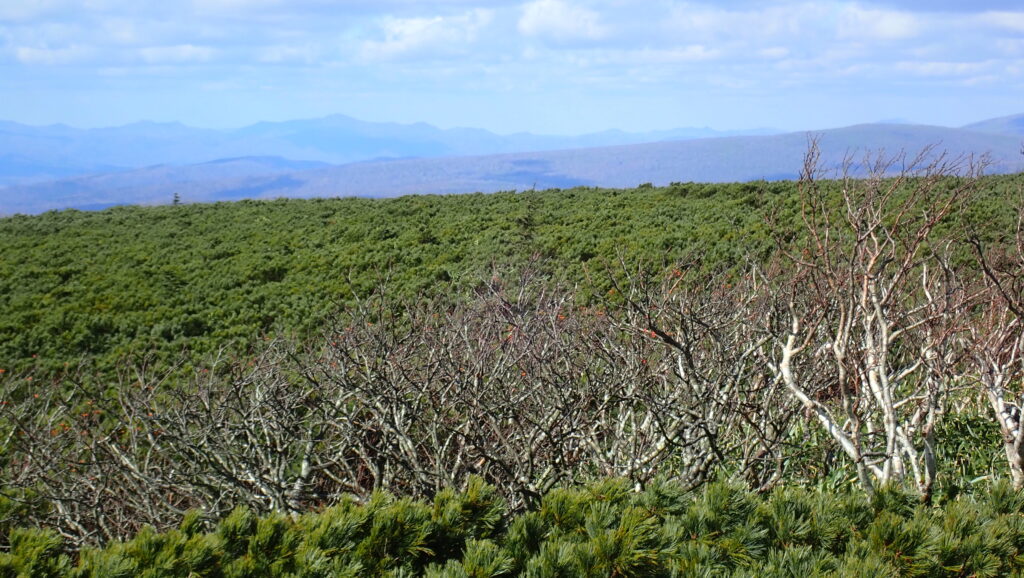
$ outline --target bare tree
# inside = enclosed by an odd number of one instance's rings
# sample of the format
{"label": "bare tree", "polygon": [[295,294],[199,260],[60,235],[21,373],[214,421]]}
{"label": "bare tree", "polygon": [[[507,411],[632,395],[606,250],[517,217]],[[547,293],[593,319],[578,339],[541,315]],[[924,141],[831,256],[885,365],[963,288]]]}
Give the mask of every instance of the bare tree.
{"label": "bare tree", "polygon": [[769,338],[758,331],[759,283],[752,265],[747,274],[728,273],[702,274],[682,264],[657,283],[641,270],[631,275],[628,287],[620,288],[627,305],[617,317],[616,323],[658,345],[656,350],[645,354],[657,362],[655,381],[634,393],[645,401],[653,431],[661,435],[654,447],[671,454],[674,466],[689,483],[701,483],[717,469],[725,468],[747,479],[753,487],[766,490],[783,478],[785,457],[783,452],[798,406],[775,384],[769,367],[758,353]]}
{"label": "bare tree", "polygon": [[868,156],[863,164],[868,178],[853,178],[854,167],[848,162],[838,183],[838,207],[815,176],[819,174],[817,142],[812,141],[800,184],[807,243],[789,256],[794,271],[778,284],[787,302],[769,326],[776,334],[775,347],[768,357],[781,382],[836,442],[855,465],[861,485],[870,494],[878,484],[913,481],[924,500],[929,499],[936,474],[934,447],[935,427],[944,410],[955,353],[951,347],[960,330],[961,315],[973,299],[963,287],[945,251],[947,245],[933,233],[948,215],[972,194],[982,167],[968,159],[949,160],[929,149],[915,158]]}
{"label": "bare tree", "polygon": [[99,396],[77,370],[44,384],[31,382],[31,387],[8,382],[4,386],[3,421],[9,426],[4,466],[5,491],[10,499],[23,502],[31,521],[54,527],[75,543],[106,541],[130,535],[148,524],[163,527],[200,503],[185,493],[175,491],[165,475],[175,467],[161,452],[155,451],[155,438],[160,433],[150,428],[146,420],[146,405],[137,403],[140,397],[150,397],[160,384],[159,377],[144,382],[123,373],[111,389],[116,393],[110,397]]}
{"label": "bare tree", "polygon": [[1016,489],[1024,489],[1024,435],[1021,412],[1024,399],[1016,386],[1024,375],[1024,200],[1018,206],[1016,230],[1010,243],[1001,243],[992,248],[986,247],[978,235],[972,235],[969,241],[982,272],[987,291],[986,298],[972,315],[968,348],[973,365],[971,373],[976,377],[994,418],[999,427],[1012,481]]}
{"label": "bare tree", "polygon": [[301,348],[281,341],[268,342],[258,355],[241,359],[214,359],[186,379],[151,374],[143,367],[122,376],[112,395],[92,399],[85,381],[72,392],[63,383],[33,403],[4,406],[13,458],[4,466],[9,486],[31,489],[54,508],[39,513],[37,521],[56,527],[78,544],[127,537],[145,524],[167,528],[191,507],[219,517],[240,503],[258,511],[300,512],[347,495],[366,497],[380,489],[426,497],[480,475],[499,488],[513,507],[532,506],[554,486],[604,476],[625,477],[641,488],[658,474],[669,474],[695,487],[724,466],[765,489],[781,477],[782,444],[797,406],[783,396],[757,352],[761,339],[740,291],[720,279],[705,279],[703,286],[671,274],[663,284],[637,275],[625,289],[626,299],[598,305],[577,305],[572,295],[530,267],[517,271],[496,270],[470,299],[397,304],[383,291],[345,312],[323,338]]}

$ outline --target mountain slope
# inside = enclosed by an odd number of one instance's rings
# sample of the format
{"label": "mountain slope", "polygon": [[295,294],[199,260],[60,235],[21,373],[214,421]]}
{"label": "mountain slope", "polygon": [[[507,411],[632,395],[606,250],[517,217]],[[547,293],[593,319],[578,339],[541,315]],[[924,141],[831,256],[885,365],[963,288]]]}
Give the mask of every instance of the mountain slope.
{"label": "mountain slope", "polygon": [[991,119],[967,125],[963,127],[964,129],[990,133],[1020,136],[1024,136],[1024,114],[1019,114]]}
{"label": "mountain slope", "polygon": [[[229,200],[258,196],[267,189],[300,184],[283,176],[288,174],[328,166],[324,163],[309,161],[294,161],[277,157],[241,157],[183,166],[159,165],[136,170],[77,177],[50,182],[0,188],[0,213],[34,213],[61,208],[98,209],[121,204],[165,204],[171,202],[176,195],[184,199]],[[216,196],[206,196],[212,191],[216,191]]]}

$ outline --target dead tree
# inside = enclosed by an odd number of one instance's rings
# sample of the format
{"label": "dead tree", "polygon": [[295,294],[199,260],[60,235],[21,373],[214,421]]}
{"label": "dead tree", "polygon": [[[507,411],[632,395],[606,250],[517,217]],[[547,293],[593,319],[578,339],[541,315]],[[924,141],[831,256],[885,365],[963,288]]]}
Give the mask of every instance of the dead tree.
{"label": "dead tree", "polygon": [[806,243],[788,253],[792,273],[777,282],[785,303],[767,326],[776,336],[768,358],[779,380],[831,437],[854,464],[861,485],[869,494],[880,484],[913,482],[924,500],[929,500],[936,473],[934,442],[935,427],[944,411],[953,344],[960,328],[961,317],[972,300],[949,261],[945,241],[935,234],[936,227],[973,193],[982,166],[967,159],[950,160],[928,149],[915,158],[872,156],[864,162],[865,178],[854,178],[855,167],[846,163],[840,180],[822,184],[816,177],[819,173],[817,143],[812,141],[800,184]]}
{"label": "dead tree", "polygon": [[3,421],[8,428],[5,449],[7,458],[3,470],[7,498],[20,503],[26,517],[20,522],[51,526],[75,544],[94,543],[124,538],[137,532],[146,525],[162,528],[174,523],[189,509],[203,503],[174,485],[168,475],[177,467],[163,452],[155,451],[160,431],[151,427],[148,401],[161,384],[160,378],[125,372],[119,376],[114,395],[102,396],[75,371],[47,383],[4,383]]}
{"label": "dead tree", "polygon": [[1022,422],[1021,409],[1024,405],[1024,392],[1020,391],[1020,381],[1024,375],[1024,202],[1020,202],[1015,233],[1009,241],[988,248],[976,234],[969,241],[983,276],[986,292],[985,298],[971,316],[968,349],[972,363],[972,371],[999,427],[1011,478],[1016,489],[1024,489],[1024,428]]}
{"label": "dead tree", "polygon": [[[650,411],[648,417],[659,436],[654,447],[671,454],[677,473],[690,484],[700,484],[721,467],[749,481],[752,487],[766,491],[784,476],[784,448],[798,407],[774,382],[770,369],[758,353],[769,339],[758,331],[756,312],[760,287],[751,267],[749,273],[700,273],[682,263],[657,282],[640,270],[629,276],[629,285],[619,288],[625,302],[615,321],[649,343],[646,361],[656,379],[636,391]],[[603,355],[613,355],[613,351],[597,350]]]}

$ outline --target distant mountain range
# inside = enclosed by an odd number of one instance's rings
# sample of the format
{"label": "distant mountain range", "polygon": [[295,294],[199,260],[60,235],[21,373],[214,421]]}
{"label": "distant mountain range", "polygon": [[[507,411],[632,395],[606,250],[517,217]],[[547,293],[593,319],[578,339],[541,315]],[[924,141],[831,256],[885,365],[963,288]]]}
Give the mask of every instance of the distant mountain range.
{"label": "distant mountain range", "polygon": [[570,137],[527,134],[498,135],[481,129],[456,128],[444,130],[424,123],[406,124],[364,122],[340,114],[319,119],[260,123],[234,130],[197,129],[176,123],[141,122],[113,128],[79,129],[58,125],[38,127],[0,121],[0,186],[81,175],[138,169],[156,165],[183,165],[250,156],[275,157],[339,164],[370,160],[475,155],[581,148],[745,134],[769,134],[779,131],[761,130],[723,132],[705,128],[689,128],[647,133],[613,131]]}
{"label": "distant mountain range", "polygon": [[[228,131],[197,129],[178,124],[139,123],[116,128],[83,130],[62,126],[36,127],[0,122],[0,214],[33,213],[62,208],[94,209],[119,204],[169,203],[176,193],[185,202],[308,196],[393,196],[409,194],[485,192],[580,186],[628,187],[643,183],[665,184],[677,181],[714,182],[796,178],[810,137],[806,132],[778,134],[766,129],[726,133],[701,128],[645,133],[607,132],[573,137],[541,136],[529,134],[500,135],[477,129],[440,129],[424,124],[368,123],[340,115],[321,119],[259,124]],[[838,167],[845,157],[876,151],[916,153],[929,145],[952,156],[989,154],[991,162],[988,172],[1024,171],[1021,143],[1024,138],[1024,114],[978,122],[961,128],[879,123],[817,131],[825,167]]]}

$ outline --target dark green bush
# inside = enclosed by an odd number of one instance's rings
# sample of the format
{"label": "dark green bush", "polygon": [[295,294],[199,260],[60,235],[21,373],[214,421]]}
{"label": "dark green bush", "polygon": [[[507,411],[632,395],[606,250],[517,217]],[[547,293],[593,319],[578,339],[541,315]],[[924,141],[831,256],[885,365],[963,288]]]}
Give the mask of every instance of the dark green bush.
{"label": "dark green bush", "polygon": [[320,512],[289,518],[276,514],[259,517],[240,507],[205,533],[197,513],[188,513],[181,527],[161,534],[147,529],[129,541],[70,554],[60,536],[44,530],[12,530],[10,552],[0,554],[0,576],[23,577],[229,577],[428,576],[432,577],[553,576],[666,576],[693,575],[783,576],[1002,576],[1024,571],[1024,495],[999,482],[972,496],[962,496],[939,507],[920,504],[911,493],[888,488],[884,500],[869,501],[859,492],[824,494],[801,488],[780,488],[761,496],[729,482],[715,482],[698,491],[686,493],[665,480],[637,493],[620,479],[549,491],[538,509],[517,515],[506,511],[492,488],[476,479],[465,492],[442,491],[432,503],[379,494],[363,505],[347,501]]}

